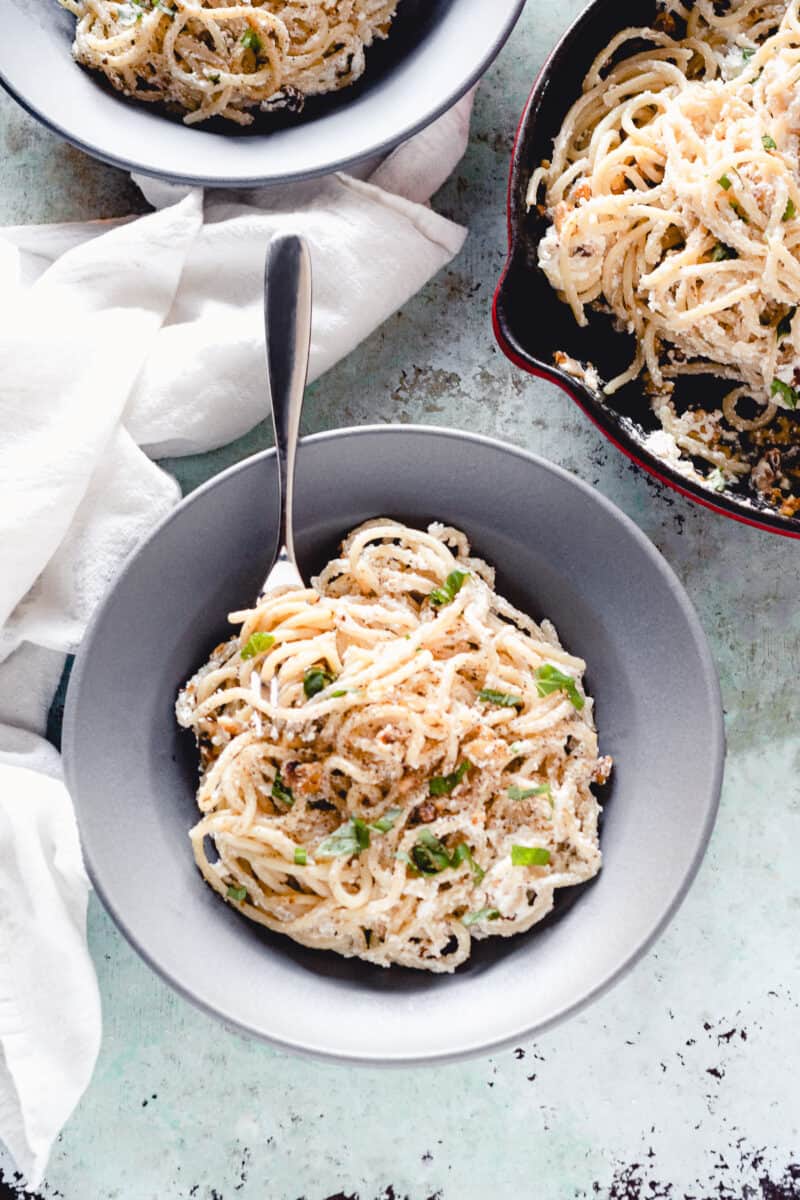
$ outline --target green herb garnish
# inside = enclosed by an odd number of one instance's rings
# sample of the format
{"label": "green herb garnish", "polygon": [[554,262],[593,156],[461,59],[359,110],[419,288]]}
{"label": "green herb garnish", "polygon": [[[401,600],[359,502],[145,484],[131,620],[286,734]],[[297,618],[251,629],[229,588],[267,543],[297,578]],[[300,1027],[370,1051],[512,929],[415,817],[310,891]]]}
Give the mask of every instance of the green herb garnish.
{"label": "green herb garnish", "polygon": [[735,200],[730,201],[730,206],[743,223],[749,224],[749,219],[741,207]]}
{"label": "green herb garnish", "polygon": [[347,693],[349,689],[339,689],[331,693],[331,698],[339,698],[344,697]]}
{"label": "green herb garnish", "polygon": [[535,796],[545,795],[551,798],[551,785],[547,783],[542,785],[530,788],[524,788],[516,786],[512,786],[508,788],[507,794],[510,799],[514,801],[523,801]]}
{"label": "green herb garnish", "polygon": [[512,847],[511,857],[512,865],[517,866],[538,866],[550,864],[550,851],[542,847],[530,847],[515,844]]}
{"label": "green herb garnish", "polygon": [[773,138],[770,135],[766,134],[761,137],[763,147],[767,150],[777,149],[777,144]]}
{"label": "green herb garnish", "polygon": [[304,675],[303,684],[306,697],[311,698],[322,691],[333,682],[333,677],[326,669],[319,667],[313,667],[306,669]]}
{"label": "green herb garnish", "polygon": [[297,846],[294,851],[294,863],[297,865],[303,866],[307,865],[308,859],[307,852],[305,848]]}
{"label": "green herb garnish", "polygon": [[466,843],[461,843],[455,847],[451,859],[451,866],[456,867],[466,861],[469,865],[476,885],[482,881],[486,873],[484,869],[476,862],[469,847]]}
{"label": "green herb garnish", "polygon": [[796,409],[800,396],[796,390],[778,378],[774,378],[771,385],[771,396],[780,395],[786,404],[792,409]]}
{"label": "green herb garnish", "polygon": [[429,782],[429,794],[432,796],[450,795],[461,782],[472,765],[468,759],[464,759],[455,771],[445,776],[432,778]]}
{"label": "green herb garnish", "polygon": [[756,53],[756,48],[742,48],[742,57],[745,62],[749,61]]}
{"label": "green herb garnish", "polygon": [[252,659],[258,655],[267,651],[274,645],[276,639],[273,635],[262,632],[255,632],[251,636],[241,651],[241,658],[244,660]]}
{"label": "green herb garnish", "polygon": [[392,830],[398,819],[402,814],[402,808],[394,808],[387,811],[384,815],[374,822],[370,824],[369,828],[378,833],[384,834]]}
{"label": "green herb garnish", "polygon": [[262,44],[261,39],[255,31],[248,28],[241,38],[241,44],[246,48],[251,50],[256,54],[260,53],[262,49]]}
{"label": "green herb garnish", "polygon": [[722,243],[717,242],[711,252],[710,257],[711,261],[716,262],[732,259],[737,259],[739,256],[736,250]]}
{"label": "green herb garnish", "polygon": [[578,690],[574,679],[570,676],[565,674],[552,664],[547,663],[535,671],[535,677],[537,681],[537,689],[540,696],[544,697],[558,690],[563,690],[575,708],[579,711],[583,709],[585,702],[584,698]]}
{"label": "green herb garnish", "polygon": [[524,707],[524,700],[519,696],[486,688],[480,690],[477,697],[482,701],[502,707],[507,707],[520,708]]}
{"label": "green herb garnish", "polygon": [[411,861],[414,868],[423,874],[436,874],[452,865],[451,857],[445,845],[428,830],[423,828],[419,834],[416,842],[411,851]]}
{"label": "green herb garnish", "polygon": [[247,899],[247,888],[233,885],[229,885],[227,889],[227,897],[238,902],[242,902]]}
{"label": "green herb garnish", "polygon": [[446,846],[426,828],[419,832],[416,842],[412,848],[410,857],[400,852],[396,857],[403,861],[415,871],[425,875],[437,874],[448,868],[456,868],[466,861],[469,865],[476,885],[483,879],[485,872],[475,861],[467,843],[459,843],[451,854]]}
{"label": "green herb garnish", "polygon": [[729,177],[724,173],[718,180],[719,185],[725,190],[731,189],[732,183]]}
{"label": "green herb garnish", "polygon": [[498,909],[489,908],[485,908],[476,912],[466,913],[462,919],[462,924],[468,927],[485,920],[497,920],[500,916]]}
{"label": "green herb garnish", "polygon": [[288,807],[292,807],[294,803],[294,798],[291,789],[286,787],[283,782],[279,772],[273,782],[270,794],[272,798],[284,804]]}
{"label": "green herb garnish", "polygon": [[447,577],[442,587],[433,590],[428,597],[433,606],[443,606],[452,602],[468,577],[468,573],[458,570],[454,570]]}
{"label": "green herb garnish", "polygon": [[361,818],[351,818],[320,843],[315,853],[316,858],[327,858],[358,855],[370,846],[370,828]]}
{"label": "green herb garnish", "polygon": [[796,207],[791,197],[789,197],[785,210],[782,217],[782,221],[785,222],[793,218],[796,214]]}

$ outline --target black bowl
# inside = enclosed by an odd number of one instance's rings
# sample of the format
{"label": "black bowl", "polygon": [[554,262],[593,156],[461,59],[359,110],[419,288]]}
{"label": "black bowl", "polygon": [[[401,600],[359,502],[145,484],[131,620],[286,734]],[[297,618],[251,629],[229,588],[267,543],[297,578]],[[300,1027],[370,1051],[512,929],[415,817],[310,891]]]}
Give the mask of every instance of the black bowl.
{"label": "black bowl", "polygon": [[[629,25],[645,26],[653,22],[657,11],[656,0],[593,0],[562,38],[545,63],[531,93],[521,119],[512,156],[508,195],[509,254],[494,297],[493,322],[497,342],[510,360],[532,374],[546,378],[566,391],[615,446],[656,478],[699,503],[744,523],[787,536],[800,538],[800,519],[782,516],[774,506],[743,490],[729,488],[720,494],[683,475],[645,447],[646,435],[659,427],[639,380],[634,380],[611,397],[605,397],[553,364],[557,349],[581,362],[593,362],[602,378],[610,378],[625,369],[633,357],[635,339],[614,329],[610,316],[588,310],[588,325],[579,328],[568,305],[559,301],[537,261],[537,245],[547,229],[547,220],[525,204],[530,175],[542,159],[551,156],[552,144],[593,60],[617,32]],[[699,403],[701,393],[709,407],[717,407],[725,386],[708,375],[681,382],[678,398]]]}

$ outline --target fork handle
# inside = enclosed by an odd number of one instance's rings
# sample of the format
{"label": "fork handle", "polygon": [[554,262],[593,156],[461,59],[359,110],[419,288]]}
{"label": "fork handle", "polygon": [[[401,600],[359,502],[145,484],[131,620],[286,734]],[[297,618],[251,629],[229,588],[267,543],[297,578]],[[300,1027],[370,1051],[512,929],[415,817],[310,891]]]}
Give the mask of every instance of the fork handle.
{"label": "fork handle", "polygon": [[310,253],[306,241],[297,235],[275,235],[268,247],[264,280],[267,373],[278,467],[280,498],[278,534],[278,559],[296,564],[293,530],[293,508],[296,454],[309,359],[311,332],[312,278]]}

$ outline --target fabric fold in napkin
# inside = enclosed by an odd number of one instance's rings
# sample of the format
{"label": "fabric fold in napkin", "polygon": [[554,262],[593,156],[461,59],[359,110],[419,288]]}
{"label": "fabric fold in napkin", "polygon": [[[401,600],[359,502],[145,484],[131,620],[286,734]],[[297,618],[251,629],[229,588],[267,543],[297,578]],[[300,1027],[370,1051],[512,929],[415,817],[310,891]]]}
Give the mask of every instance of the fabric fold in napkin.
{"label": "fabric fold in napkin", "polygon": [[0,785],[0,1136],[31,1186],[39,1186],[53,1141],[88,1083],[100,1043],[100,1005],[85,933],[87,889],[72,806],[61,781],[58,756],[44,738],[48,707],[67,653],[76,649],[92,611],[128,554],[179,499],[178,486],[152,459],[210,450],[243,434],[265,417],[263,266],[267,242],[276,231],[300,232],[310,244],[314,276],[314,307],[310,377],[316,378],[354,348],[459,253],[466,230],[435,213],[426,203],[455,167],[467,144],[470,96],[428,129],[392,153],[365,182],[343,174],[278,189],[208,193],[137,179],[155,211],[137,219],[0,229]]}

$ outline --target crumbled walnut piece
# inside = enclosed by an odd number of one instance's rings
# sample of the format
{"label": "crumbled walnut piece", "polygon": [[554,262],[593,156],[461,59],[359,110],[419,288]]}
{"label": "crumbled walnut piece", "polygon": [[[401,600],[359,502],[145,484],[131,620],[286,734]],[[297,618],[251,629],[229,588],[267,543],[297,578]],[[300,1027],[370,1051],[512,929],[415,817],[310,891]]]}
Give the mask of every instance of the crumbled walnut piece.
{"label": "crumbled walnut piece", "polygon": [[592,782],[602,785],[608,781],[613,767],[613,757],[605,755],[599,758],[595,767],[592,777]]}
{"label": "crumbled walnut piece", "polygon": [[778,481],[781,473],[781,455],[779,450],[772,448],[757,462],[751,473],[751,484],[759,492],[764,494],[774,487]]}
{"label": "crumbled walnut piece", "polygon": [[415,809],[412,815],[412,820],[422,823],[429,823],[435,820],[438,814],[435,804],[430,800],[426,800]]}
{"label": "crumbled walnut piece", "polygon": [[292,761],[286,763],[282,771],[282,778],[292,791],[301,796],[317,796],[324,790],[324,773],[320,763],[303,763]]}

